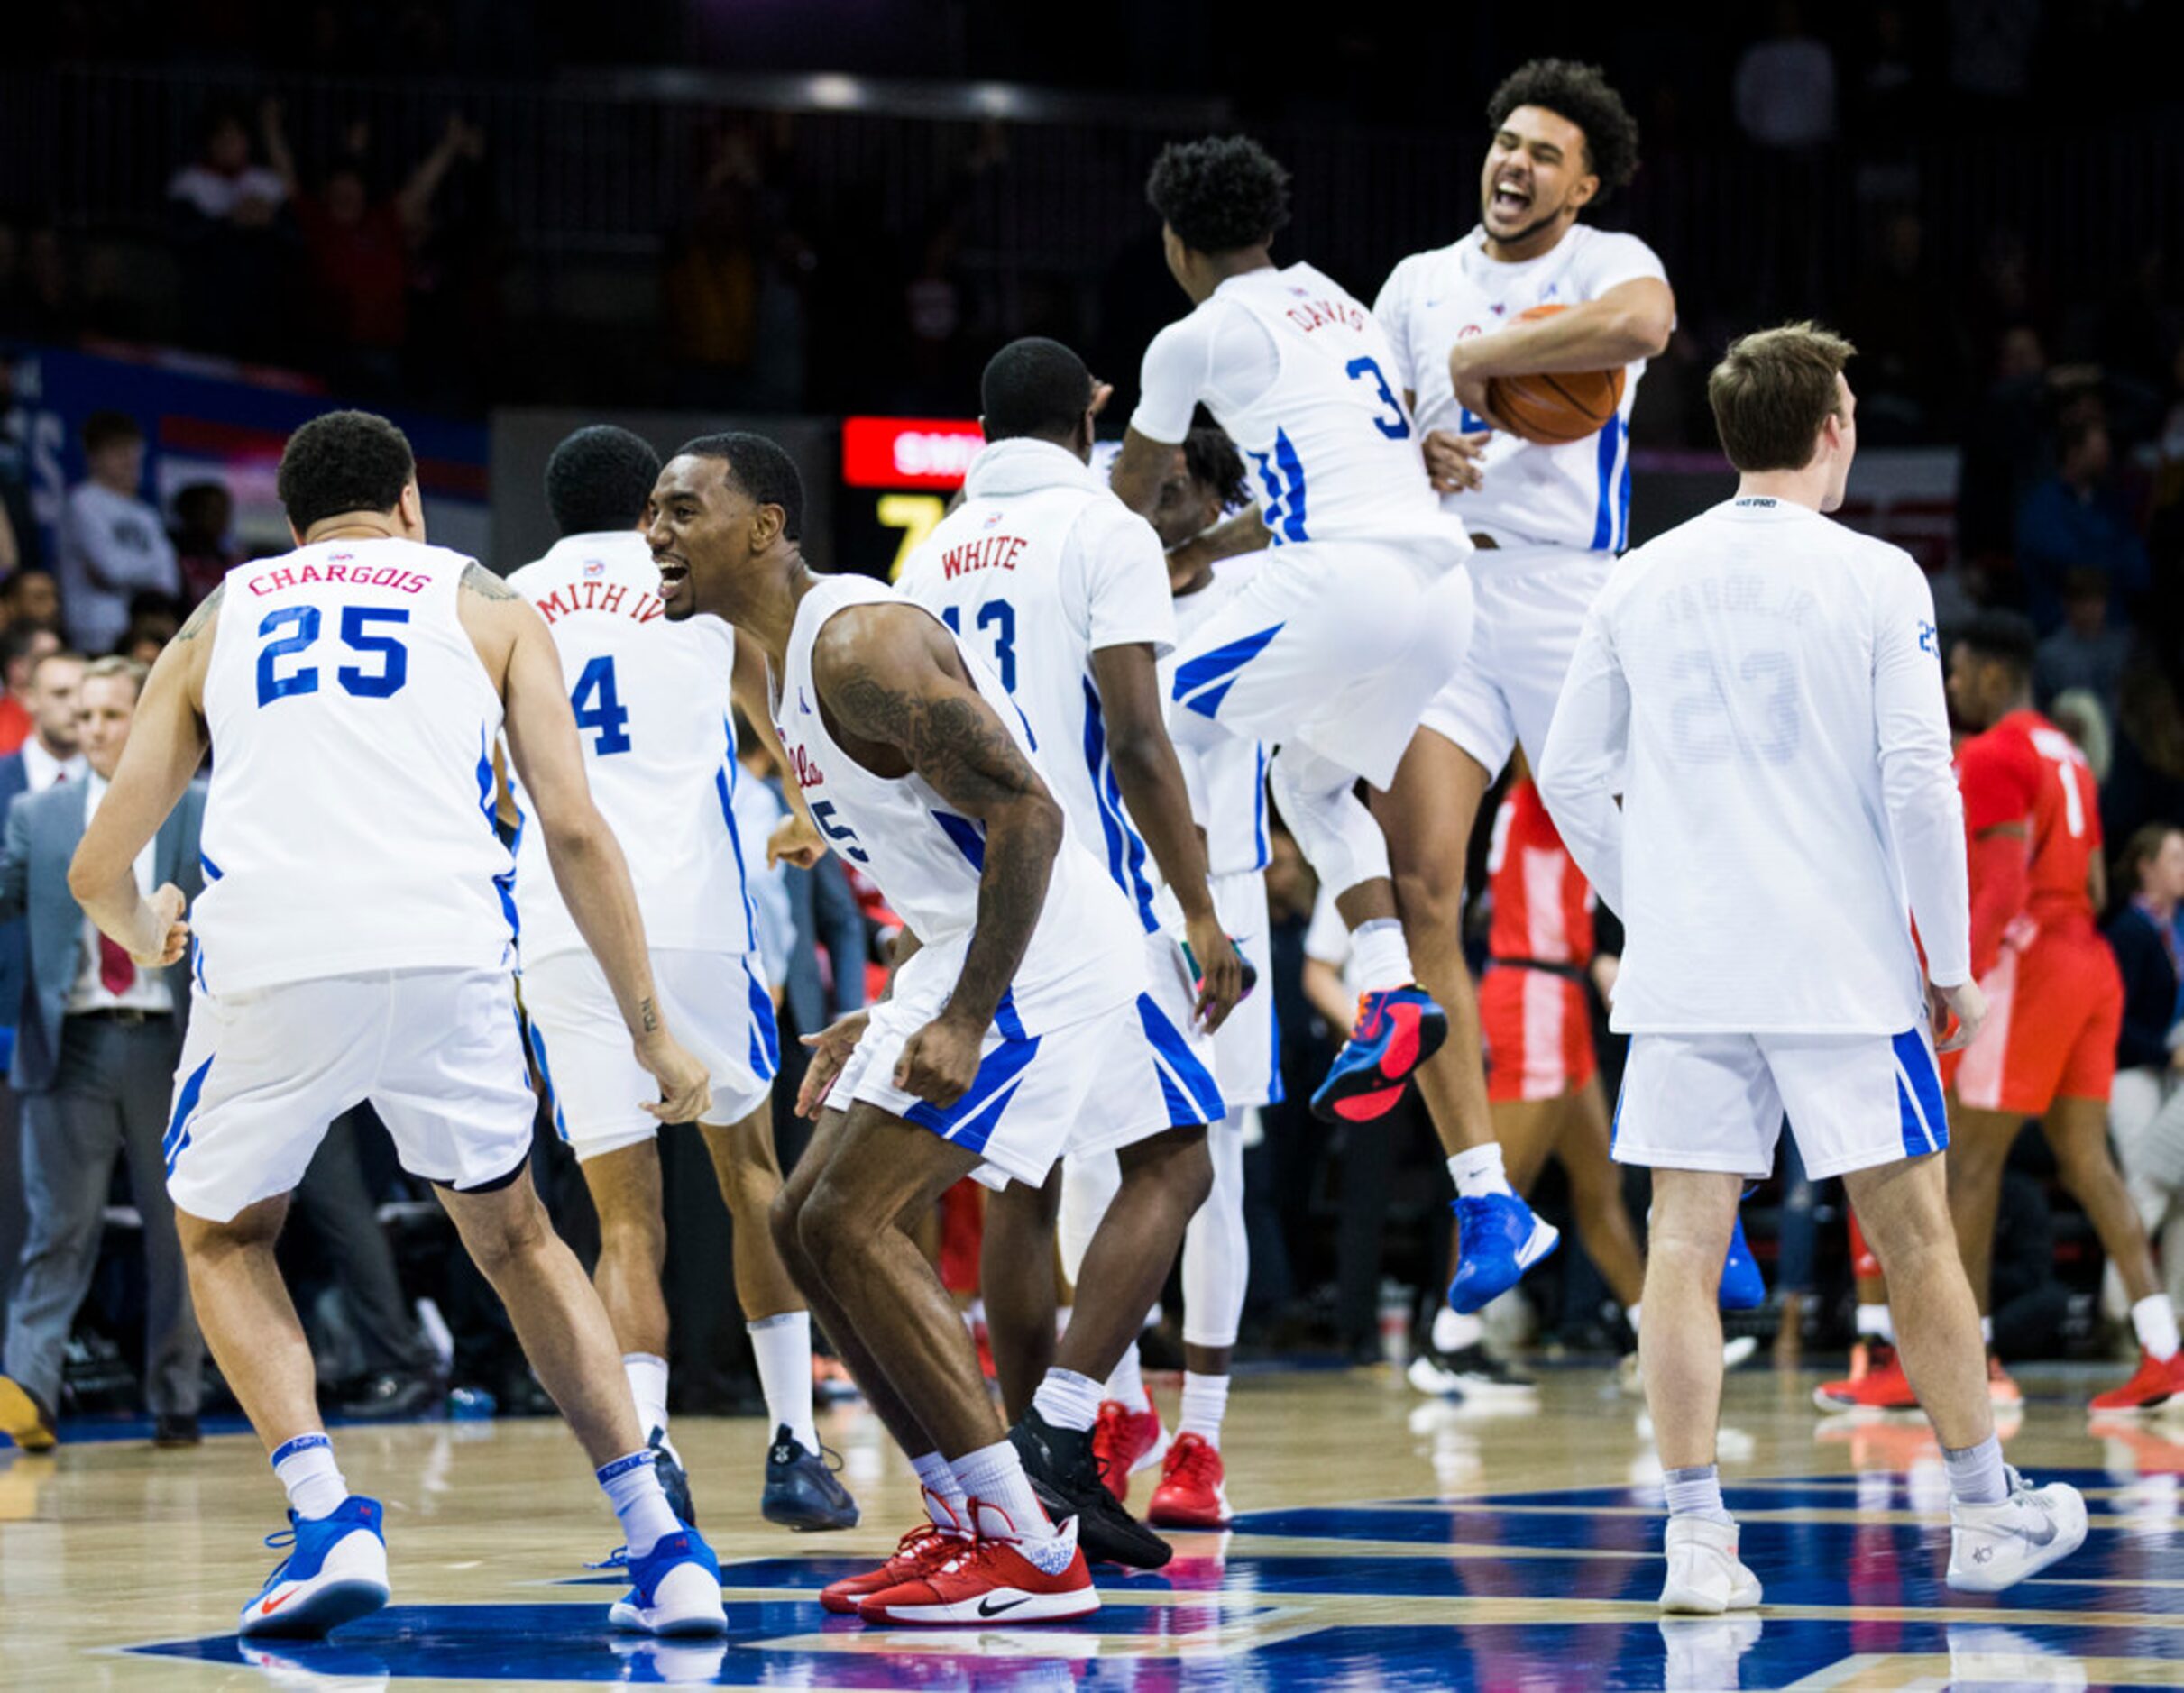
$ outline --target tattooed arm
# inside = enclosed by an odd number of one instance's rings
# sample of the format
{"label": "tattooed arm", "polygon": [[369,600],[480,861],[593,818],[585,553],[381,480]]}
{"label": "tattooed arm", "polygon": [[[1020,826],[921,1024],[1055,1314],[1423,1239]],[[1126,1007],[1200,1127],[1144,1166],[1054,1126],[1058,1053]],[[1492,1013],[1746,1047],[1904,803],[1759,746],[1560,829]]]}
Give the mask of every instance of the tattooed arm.
{"label": "tattooed arm", "polygon": [[812,673],[823,706],[855,743],[889,753],[934,788],[954,810],[983,825],[985,850],[976,926],[954,990],[942,1013],[907,1043],[895,1084],[944,1107],[961,1096],[976,1075],[983,1039],[1038,924],[1063,831],[1061,811],[1031,763],[968,679],[942,626],[923,612],[908,607],[867,606],[846,609],[827,621],[813,645]]}

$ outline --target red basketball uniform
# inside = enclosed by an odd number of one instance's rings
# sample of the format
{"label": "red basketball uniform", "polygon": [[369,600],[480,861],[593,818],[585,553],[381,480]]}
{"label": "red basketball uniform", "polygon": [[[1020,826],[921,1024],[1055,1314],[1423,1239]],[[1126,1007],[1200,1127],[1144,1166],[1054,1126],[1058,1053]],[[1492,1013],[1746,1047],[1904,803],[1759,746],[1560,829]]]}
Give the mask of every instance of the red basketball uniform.
{"label": "red basketball uniform", "polygon": [[1945,1057],[1946,1075],[1964,1105],[2037,1117],[2059,1097],[2106,1100],[2111,1088],[2123,1010],[2123,987],[2111,951],[2097,929],[2088,883],[2089,868],[2103,846],[2096,781],[2085,757],[2064,733],[2030,709],[2012,713],[1963,746],[1957,759],[1968,836],[2018,822],[2027,834],[2027,892],[2023,907],[2005,929],[1997,960],[1979,978],[1989,1002],[1989,1017],[1969,1048]]}
{"label": "red basketball uniform", "polygon": [[1478,995],[1491,1101],[1554,1100],[1579,1090],[1596,1074],[1590,1008],[1581,977],[1593,956],[1592,892],[1571,858],[1529,778],[1513,784],[1496,815],[1489,862],[1493,912],[1489,941],[1490,964]]}

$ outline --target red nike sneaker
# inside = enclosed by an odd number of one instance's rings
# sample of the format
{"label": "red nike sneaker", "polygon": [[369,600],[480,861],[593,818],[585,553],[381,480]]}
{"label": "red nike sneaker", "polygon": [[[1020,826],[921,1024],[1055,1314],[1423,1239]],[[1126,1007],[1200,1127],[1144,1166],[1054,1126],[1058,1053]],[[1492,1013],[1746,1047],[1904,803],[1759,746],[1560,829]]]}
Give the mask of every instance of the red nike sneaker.
{"label": "red nike sneaker", "polygon": [[1917,1409],[1918,1402],[1893,1345],[1876,1340],[1867,1343],[1865,1372],[1842,1380],[1824,1384],[1814,1391],[1815,1403],[1820,1408],[1830,1411],[1854,1408],[1894,1410]]}
{"label": "red nike sneaker", "polygon": [[1166,1528],[1218,1530],[1227,1525],[1232,1515],[1225,1491],[1225,1467],[1218,1449],[1197,1433],[1186,1432],[1177,1437],[1166,1458],[1162,1478],[1152,1499],[1147,1520],[1152,1524]]}
{"label": "red nike sneaker", "polygon": [[862,1598],[857,1612],[866,1622],[898,1624],[981,1624],[1006,1616],[1010,1623],[1074,1621],[1096,1613],[1101,1605],[1076,1538],[1077,1518],[1067,1518],[1056,1530],[1055,1556],[1066,1552],[1067,1562],[1051,1575],[1027,1554],[1007,1514],[975,1499],[970,1504],[976,1536],[951,1559],[923,1574]]}
{"label": "red nike sneaker", "polygon": [[[903,1535],[896,1551],[882,1566],[862,1574],[844,1578],[821,1588],[821,1602],[824,1610],[836,1615],[857,1615],[862,1598],[924,1576],[969,1550],[973,1537],[961,1530],[930,1519]],[[929,1506],[954,1520],[947,1506],[927,1489],[923,1494]]]}
{"label": "red nike sneaker", "polygon": [[2022,1390],[2000,1363],[1998,1358],[1990,1351],[1987,1358],[1990,1403],[1996,1407],[2022,1406],[2023,1397]]}
{"label": "red nike sneaker", "polygon": [[1150,1392],[1146,1391],[1143,1409],[1133,1410],[1121,1401],[1108,1400],[1101,1404],[1093,1432],[1092,1450],[1102,1481],[1119,1504],[1127,1500],[1130,1476],[1161,1459],[1167,1447],[1167,1437]]}
{"label": "red nike sneaker", "polygon": [[2164,1361],[2142,1350],[2140,1367],[2125,1385],[2093,1397],[2089,1408],[2096,1413],[2150,1410],[2184,1395],[2184,1350]]}

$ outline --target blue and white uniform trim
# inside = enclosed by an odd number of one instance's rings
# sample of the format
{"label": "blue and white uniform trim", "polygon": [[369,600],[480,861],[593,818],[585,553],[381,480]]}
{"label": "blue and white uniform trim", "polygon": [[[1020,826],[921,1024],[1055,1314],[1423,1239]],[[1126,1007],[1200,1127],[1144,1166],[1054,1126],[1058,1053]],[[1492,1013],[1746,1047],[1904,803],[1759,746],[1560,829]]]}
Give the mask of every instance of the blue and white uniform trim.
{"label": "blue and white uniform trim", "polygon": [[1907,1157],[1923,1156],[1947,1148],[1950,1140],[1941,1081],[1933,1057],[1921,1031],[1914,1028],[1892,1038],[1903,1146]]}

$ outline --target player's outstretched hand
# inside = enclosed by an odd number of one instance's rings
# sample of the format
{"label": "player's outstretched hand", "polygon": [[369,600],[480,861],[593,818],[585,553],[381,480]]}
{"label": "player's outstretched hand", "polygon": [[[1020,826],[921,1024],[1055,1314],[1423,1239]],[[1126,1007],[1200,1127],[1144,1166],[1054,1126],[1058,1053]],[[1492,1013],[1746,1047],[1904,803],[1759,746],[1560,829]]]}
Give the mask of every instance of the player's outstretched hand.
{"label": "player's outstretched hand", "polygon": [[663,1030],[638,1039],[635,1049],[640,1064],[660,1084],[661,1100],[643,1105],[646,1111],[665,1123],[692,1122],[700,1120],[711,1104],[709,1070]]}
{"label": "player's outstretched hand", "polygon": [[1434,490],[1444,494],[1459,492],[1481,487],[1484,473],[1478,458],[1491,437],[1491,431],[1462,434],[1444,429],[1430,430],[1424,438],[1425,462]]}
{"label": "player's outstretched hand", "polygon": [[1987,1014],[1987,1000],[1976,982],[1969,981],[1950,988],[1929,986],[1929,999],[1938,1051],[1954,1051],[1968,1047],[1975,1039]]}
{"label": "player's outstretched hand", "polygon": [[767,842],[767,862],[769,869],[785,862],[807,869],[814,866],[826,856],[827,845],[813,821],[803,810],[795,810],[776,827]]}
{"label": "player's outstretched hand", "polygon": [[1243,962],[1233,942],[1216,916],[1210,913],[1186,923],[1190,952],[1199,969],[1195,1011],[1201,1026],[1209,1032],[1218,1028],[1226,1019],[1244,993]]}
{"label": "player's outstretched hand", "polygon": [[840,1019],[819,1034],[801,1036],[801,1044],[811,1049],[811,1057],[798,1092],[794,1108],[796,1115],[816,1120],[833,1085],[868,1025],[870,1013],[861,1009]]}
{"label": "player's outstretched hand", "polygon": [[160,938],[156,948],[131,949],[132,960],[142,967],[169,966],[179,961],[188,947],[190,930],[184,918],[187,901],[179,887],[170,883],[161,885],[147,902],[158,920],[155,931]]}
{"label": "player's outstretched hand", "polygon": [[976,1078],[984,1043],[984,1027],[970,1027],[945,1011],[915,1032],[905,1045],[893,1077],[894,1086],[945,1110],[960,1100]]}

